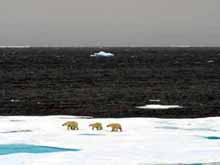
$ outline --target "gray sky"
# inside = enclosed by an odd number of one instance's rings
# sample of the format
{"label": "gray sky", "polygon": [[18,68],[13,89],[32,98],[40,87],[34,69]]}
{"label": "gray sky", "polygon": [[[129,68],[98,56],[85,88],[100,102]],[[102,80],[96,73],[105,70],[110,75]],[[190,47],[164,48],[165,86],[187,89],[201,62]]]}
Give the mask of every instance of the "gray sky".
{"label": "gray sky", "polygon": [[42,46],[160,46],[181,45],[204,46],[220,46],[220,0],[0,0],[0,45],[19,45]]}

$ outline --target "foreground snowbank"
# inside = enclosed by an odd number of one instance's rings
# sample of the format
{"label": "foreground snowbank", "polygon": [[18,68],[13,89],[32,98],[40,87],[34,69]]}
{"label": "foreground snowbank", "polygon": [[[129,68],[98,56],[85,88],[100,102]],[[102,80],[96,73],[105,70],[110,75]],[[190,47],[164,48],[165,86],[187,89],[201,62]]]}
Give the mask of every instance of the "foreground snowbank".
{"label": "foreground snowbank", "polygon": [[[0,163],[7,165],[49,165],[47,164],[60,165],[84,164],[93,165],[119,165],[123,164],[130,165],[164,164],[185,163],[193,163],[216,162],[220,161],[219,152],[220,154],[219,140],[215,139],[209,139],[206,137],[220,137],[220,118],[188,119],[163,119],[147,118],[99,119],[92,118],[92,119],[73,117],[75,116],[58,116],[36,117],[29,117],[21,116],[19,117],[0,117],[0,144],[28,144],[68,148],[78,148],[82,150],[78,152],[65,152],[42,154],[27,154],[23,153],[0,156]],[[61,124],[68,120],[74,120],[79,122],[80,131],[67,131]],[[122,124],[123,128],[123,132],[113,133],[105,127],[108,123],[117,122]],[[88,125],[96,121],[101,121],[104,126],[104,131],[93,131],[89,129]]]}

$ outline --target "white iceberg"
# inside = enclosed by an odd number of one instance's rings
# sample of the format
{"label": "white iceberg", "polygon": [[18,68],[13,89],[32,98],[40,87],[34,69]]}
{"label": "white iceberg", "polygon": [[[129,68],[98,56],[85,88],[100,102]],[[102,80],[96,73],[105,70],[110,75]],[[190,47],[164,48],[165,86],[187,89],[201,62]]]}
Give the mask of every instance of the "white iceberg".
{"label": "white iceberg", "polygon": [[114,56],[114,54],[109,52],[100,51],[100,52],[92,54],[91,56],[90,54],[90,57],[94,57],[101,56],[106,57],[110,57]]}
{"label": "white iceberg", "polygon": [[184,108],[182,106],[176,105],[164,105],[154,104],[151,104],[143,106],[138,106],[135,108],[144,109],[167,109],[180,108]]}

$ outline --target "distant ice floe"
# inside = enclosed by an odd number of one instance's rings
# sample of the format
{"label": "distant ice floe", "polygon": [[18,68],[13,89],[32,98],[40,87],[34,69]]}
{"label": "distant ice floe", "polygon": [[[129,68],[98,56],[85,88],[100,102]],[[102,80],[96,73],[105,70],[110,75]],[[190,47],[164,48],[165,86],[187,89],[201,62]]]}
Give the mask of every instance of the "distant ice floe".
{"label": "distant ice floe", "polygon": [[11,99],[10,102],[20,102],[20,100],[16,99]]}
{"label": "distant ice floe", "polygon": [[216,62],[213,60],[209,60],[206,62],[211,63]]}
{"label": "distant ice floe", "polygon": [[96,57],[101,56],[106,57],[110,57],[114,56],[114,54],[109,52],[100,51],[100,52],[92,54],[92,55],[89,56],[92,57]]}
{"label": "distant ice floe", "polygon": [[153,102],[160,102],[160,99],[151,99],[148,101]]}
{"label": "distant ice floe", "polygon": [[143,106],[138,106],[135,108],[144,109],[167,109],[180,108],[184,108],[182,106],[176,105],[164,105],[154,104],[151,104]]}

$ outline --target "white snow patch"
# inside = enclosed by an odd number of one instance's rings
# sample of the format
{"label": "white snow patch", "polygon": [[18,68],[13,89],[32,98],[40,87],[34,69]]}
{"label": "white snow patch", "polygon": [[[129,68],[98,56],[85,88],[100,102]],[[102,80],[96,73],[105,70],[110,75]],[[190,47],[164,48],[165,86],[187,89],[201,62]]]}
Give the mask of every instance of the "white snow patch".
{"label": "white snow patch", "polygon": [[153,102],[160,102],[160,99],[151,99],[148,101]]}
{"label": "white snow patch", "polygon": [[109,52],[100,51],[100,52],[92,54],[91,56],[90,54],[90,57],[94,57],[101,56],[106,57],[110,57],[114,56],[114,54]]}
{"label": "white snow patch", "polygon": [[215,61],[213,60],[208,60],[207,62],[209,63],[213,63]]}
{"label": "white snow patch", "polygon": [[16,99],[11,99],[10,102],[20,102],[20,100]]}
{"label": "white snow patch", "polygon": [[150,105],[141,106],[137,106],[137,108],[142,109],[165,109],[180,108],[184,108],[182,106],[176,105],[166,105],[152,104],[148,104]]}

